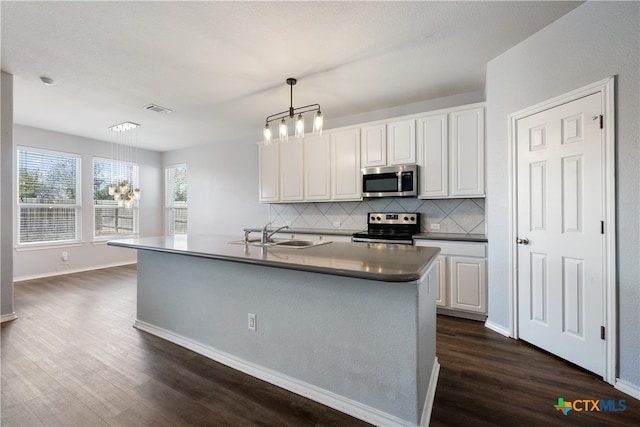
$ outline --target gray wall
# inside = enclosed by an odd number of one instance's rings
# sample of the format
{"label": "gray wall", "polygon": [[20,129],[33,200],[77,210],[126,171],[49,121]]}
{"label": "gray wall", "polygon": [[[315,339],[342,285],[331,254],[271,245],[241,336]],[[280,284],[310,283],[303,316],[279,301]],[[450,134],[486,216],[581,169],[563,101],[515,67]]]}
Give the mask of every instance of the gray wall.
{"label": "gray wall", "polygon": [[[111,158],[111,143],[24,126],[14,125],[14,152],[17,146],[24,146],[82,154],[82,193],[83,207],[81,217],[82,245],[67,247],[41,248],[30,250],[17,250],[14,254],[14,280],[82,270],[136,262],[136,257],[133,251],[107,246],[104,241],[98,242],[93,241],[93,211],[92,207],[93,193],[93,157]],[[139,231],[141,237],[159,235],[163,234],[161,211],[163,202],[162,189],[161,153],[139,149],[138,156],[141,196],[139,203],[140,224]],[[62,262],[61,251],[68,251],[68,261]]]}
{"label": "gray wall", "polygon": [[2,71],[1,76],[1,88],[0,92],[1,104],[0,110],[1,116],[0,130],[1,134],[0,147],[0,198],[1,202],[0,207],[0,277],[1,281],[0,306],[0,316],[9,316],[13,314],[13,227],[12,190],[12,175],[13,102],[13,76]]}
{"label": "gray wall", "polygon": [[488,63],[486,91],[487,95],[487,186],[488,195],[486,209],[489,239],[488,249],[489,267],[489,321],[509,329],[509,293],[508,256],[509,252],[508,229],[508,115],[514,112],[613,75],[617,75],[616,106],[617,253],[618,259],[619,355],[620,378],[640,387],[640,364],[638,358],[640,351],[640,272],[638,262],[638,253],[640,245],[639,218],[640,207],[639,196],[640,179],[638,170],[639,158],[639,108],[640,4],[635,2],[587,2],[513,48]]}

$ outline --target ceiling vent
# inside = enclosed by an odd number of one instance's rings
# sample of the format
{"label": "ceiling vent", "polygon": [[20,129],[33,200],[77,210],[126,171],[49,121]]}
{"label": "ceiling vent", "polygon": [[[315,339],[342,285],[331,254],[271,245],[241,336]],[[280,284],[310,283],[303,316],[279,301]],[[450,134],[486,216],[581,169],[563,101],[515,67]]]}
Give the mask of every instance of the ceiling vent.
{"label": "ceiling vent", "polygon": [[145,105],[144,109],[155,112],[159,113],[163,113],[167,114],[172,112],[172,110],[158,105],[152,104],[150,104],[146,106]]}

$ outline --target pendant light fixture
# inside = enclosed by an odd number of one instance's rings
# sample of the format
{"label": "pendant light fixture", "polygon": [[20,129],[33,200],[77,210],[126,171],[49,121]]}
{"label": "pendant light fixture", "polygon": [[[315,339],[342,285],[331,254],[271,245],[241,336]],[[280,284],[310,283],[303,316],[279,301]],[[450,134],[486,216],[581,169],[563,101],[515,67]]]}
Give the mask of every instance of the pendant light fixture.
{"label": "pendant light fixture", "polygon": [[117,165],[116,177],[112,176],[112,181],[108,188],[108,194],[114,197],[120,207],[132,208],[134,202],[140,199],[140,188],[133,188],[133,183],[129,183],[126,178],[127,176],[128,164],[137,163],[137,129],[141,125],[131,122],[125,122],[108,128],[112,131],[113,141],[111,150],[112,152],[111,158]]}
{"label": "pendant light fixture", "polygon": [[319,104],[311,104],[306,106],[295,108],[293,106],[293,87],[298,81],[294,78],[289,78],[285,81],[290,87],[290,106],[288,110],[268,116],[265,121],[265,125],[263,135],[265,144],[271,143],[272,138],[272,134],[269,123],[278,120],[280,121],[279,128],[279,135],[280,141],[286,141],[288,138],[288,126],[286,118],[293,119],[297,115],[295,122],[295,137],[300,138],[304,136],[305,124],[303,114],[310,112],[316,111],[313,122],[313,134],[322,134],[323,118]]}

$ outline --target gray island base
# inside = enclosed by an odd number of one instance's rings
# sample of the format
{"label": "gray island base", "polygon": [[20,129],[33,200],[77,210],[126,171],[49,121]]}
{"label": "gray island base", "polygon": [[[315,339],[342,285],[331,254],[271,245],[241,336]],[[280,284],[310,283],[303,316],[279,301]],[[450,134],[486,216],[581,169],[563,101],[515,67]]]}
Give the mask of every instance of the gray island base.
{"label": "gray island base", "polygon": [[[137,328],[175,343],[236,369],[376,425],[403,426],[428,425],[439,371],[435,350],[436,334],[435,280],[431,267],[440,249],[409,246],[335,242],[314,247],[299,249],[227,244],[230,238],[218,236],[144,238],[112,241],[108,245],[138,249]],[[255,314],[255,330],[248,329],[248,314]]]}

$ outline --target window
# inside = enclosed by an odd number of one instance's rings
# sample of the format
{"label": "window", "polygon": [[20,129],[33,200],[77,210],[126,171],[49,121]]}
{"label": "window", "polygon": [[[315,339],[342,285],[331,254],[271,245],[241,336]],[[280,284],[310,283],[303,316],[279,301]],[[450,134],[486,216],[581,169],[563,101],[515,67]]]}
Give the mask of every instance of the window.
{"label": "window", "polygon": [[166,194],[165,198],[166,210],[166,225],[168,235],[172,235],[187,234],[187,165],[168,166],[165,170],[165,182]]}
{"label": "window", "polygon": [[17,153],[18,183],[18,207],[19,211],[18,236],[18,244],[32,244],[76,241],[80,239],[80,223],[81,213],[80,194],[80,169],[81,160],[79,156],[66,153],[40,150],[29,148],[18,148]]}
{"label": "window", "polygon": [[138,187],[138,166],[132,163],[120,162],[104,159],[94,158],[93,167],[94,193],[93,197],[94,213],[94,238],[103,238],[116,236],[121,237],[136,234],[138,230],[138,215],[136,203],[130,207],[126,207],[114,199],[114,195],[109,195],[109,187],[110,183],[127,181],[131,186]]}

